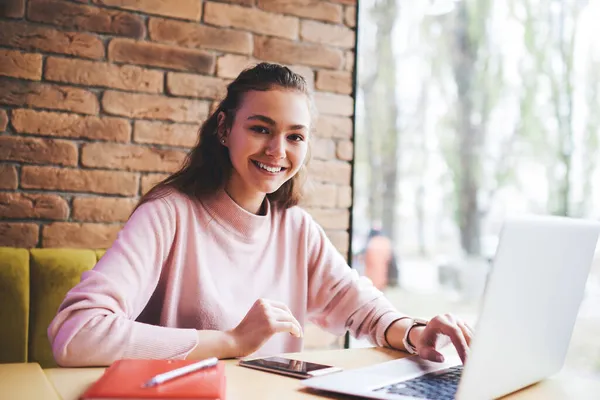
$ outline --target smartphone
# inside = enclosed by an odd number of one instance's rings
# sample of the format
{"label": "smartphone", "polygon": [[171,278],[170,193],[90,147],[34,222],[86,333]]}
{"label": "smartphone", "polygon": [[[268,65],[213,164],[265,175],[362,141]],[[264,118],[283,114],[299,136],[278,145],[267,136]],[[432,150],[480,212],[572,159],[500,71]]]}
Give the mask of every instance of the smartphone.
{"label": "smartphone", "polygon": [[341,368],[315,363],[296,360],[280,357],[268,357],[264,358],[260,358],[240,361],[238,365],[256,369],[280,374],[297,378],[304,379],[341,371]]}

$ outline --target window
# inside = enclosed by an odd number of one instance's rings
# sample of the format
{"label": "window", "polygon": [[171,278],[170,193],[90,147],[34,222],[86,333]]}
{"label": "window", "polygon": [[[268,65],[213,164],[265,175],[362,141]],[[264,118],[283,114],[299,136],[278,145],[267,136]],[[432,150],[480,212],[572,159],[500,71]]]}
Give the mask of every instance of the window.
{"label": "window", "polygon": [[[600,1],[561,0],[541,1],[533,0],[366,0],[359,2],[358,56],[353,229],[353,266],[379,284],[399,309],[422,317],[450,311],[474,323],[490,260],[493,256],[504,216],[522,212],[592,218],[600,218],[600,45],[596,39],[599,35]],[[600,374],[600,251],[597,252],[567,359],[567,368]],[[398,267],[397,287],[382,267],[391,264],[382,255],[390,244]],[[374,261],[364,247],[375,229],[384,232],[391,242],[382,239],[375,242],[378,247]]]}

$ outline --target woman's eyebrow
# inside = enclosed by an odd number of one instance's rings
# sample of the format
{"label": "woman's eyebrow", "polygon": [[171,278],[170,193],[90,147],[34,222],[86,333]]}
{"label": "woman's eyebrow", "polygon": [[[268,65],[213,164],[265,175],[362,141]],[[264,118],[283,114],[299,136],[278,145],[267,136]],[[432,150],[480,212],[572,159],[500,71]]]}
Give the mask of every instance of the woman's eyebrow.
{"label": "woman's eyebrow", "polygon": [[[257,120],[265,123],[271,126],[275,126],[277,125],[276,121],[269,117],[264,115],[256,114],[248,117],[247,120]],[[308,128],[304,125],[300,124],[296,124],[288,127],[288,129],[293,130],[307,129]]]}

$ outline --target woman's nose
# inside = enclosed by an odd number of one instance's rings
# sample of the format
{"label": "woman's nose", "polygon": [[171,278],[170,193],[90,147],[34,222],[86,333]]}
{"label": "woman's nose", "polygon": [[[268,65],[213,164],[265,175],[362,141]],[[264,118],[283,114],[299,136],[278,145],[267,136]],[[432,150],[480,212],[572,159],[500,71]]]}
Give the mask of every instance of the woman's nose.
{"label": "woman's nose", "polygon": [[267,155],[276,158],[280,159],[281,158],[285,158],[285,139],[275,136],[269,141],[266,152]]}

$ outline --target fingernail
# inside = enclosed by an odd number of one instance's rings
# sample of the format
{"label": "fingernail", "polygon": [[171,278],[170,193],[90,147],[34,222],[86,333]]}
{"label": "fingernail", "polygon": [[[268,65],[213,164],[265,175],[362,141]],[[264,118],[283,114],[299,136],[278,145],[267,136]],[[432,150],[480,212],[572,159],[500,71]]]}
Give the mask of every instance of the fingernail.
{"label": "fingernail", "polygon": [[435,356],[435,358],[437,362],[443,362],[444,360],[444,359],[443,355],[439,354]]}

